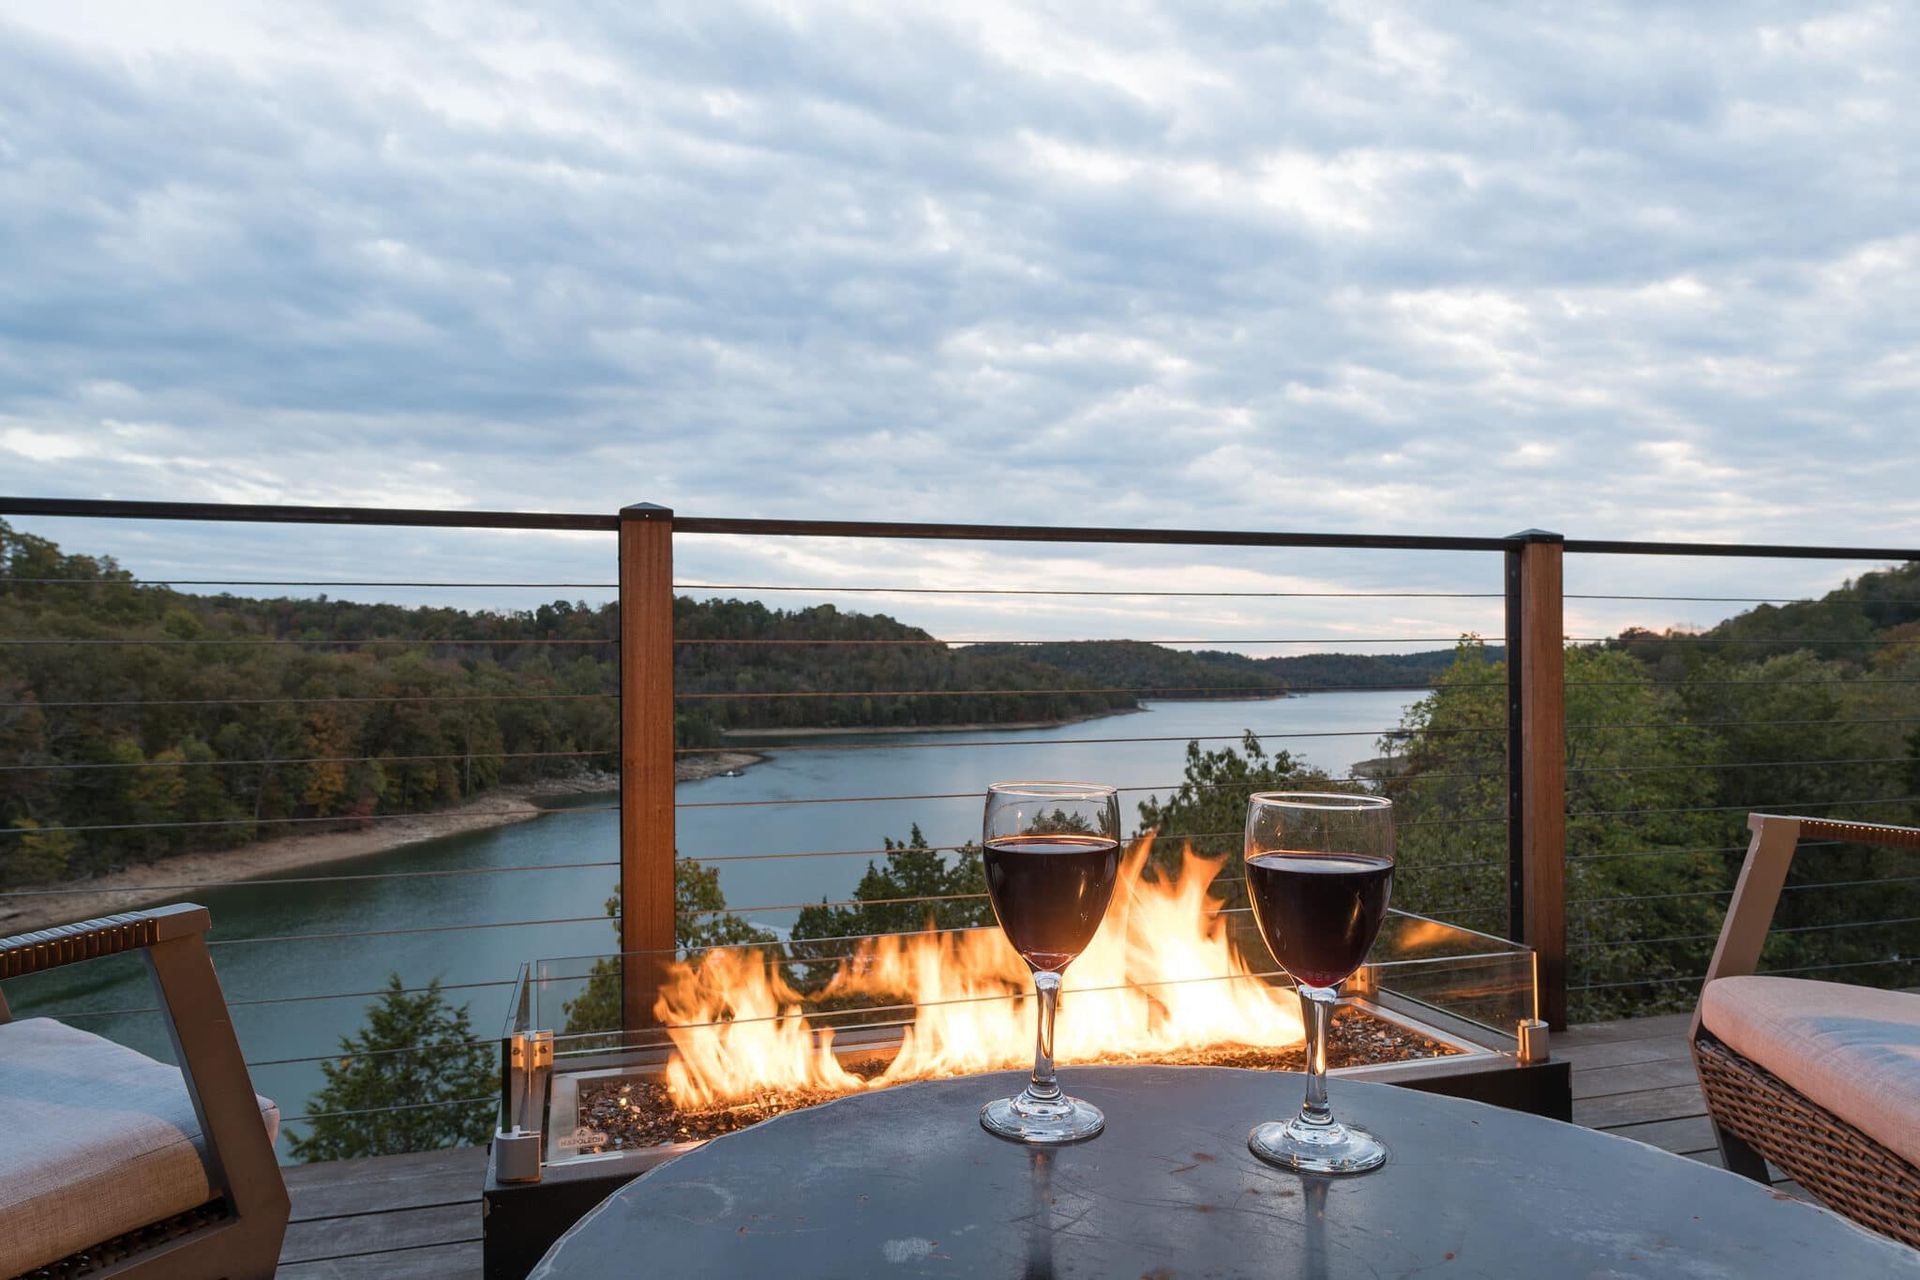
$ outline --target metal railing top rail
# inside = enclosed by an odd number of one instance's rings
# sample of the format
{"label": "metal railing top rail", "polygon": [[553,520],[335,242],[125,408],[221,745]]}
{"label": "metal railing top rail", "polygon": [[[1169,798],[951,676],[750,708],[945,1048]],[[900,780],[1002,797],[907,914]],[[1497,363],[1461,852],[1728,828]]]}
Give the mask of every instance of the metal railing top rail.
{"label": "metal railing top rail", "polygon": [[1565,554],[1688,556],[1772,559],[1836,559],[1874,561],[1897,561],[1920,560],[1920,549],[1892,547],[1848,547],[1793,544],[1756,544],[1588,539],[1567,538],[1562,542]]}
{"label": "metal railing top rail", "polygon": [[[1176,545],[1410,550],[1505,551],[1528,542],[1556,542],[1569,554],[1841,559],[1879,561],[1920,560],[1920,548],[1861,547],[1569,538],[1533,529],[1504,537],[1445,535],[1397,535],[911,522],[795,520],[762,518],[675,517],[670,509],[640,505],[641,515],[672,519],[678,533],[876,539],[1042,542],[1088,542],[1121,545]],[[0,515],[426,527],[617,531],[623,517],[598,513],[566,513],[51,498],[0,496]]]}
{"label": "metal railing top rail", "polygon": [[198,503],[194,502],[11,497],[0,495],[0,516],[11,515],[226,522],[319,524],[342,526],[387,526],[617,532],[619,517],[602,513],[560,513],[261,504]]}

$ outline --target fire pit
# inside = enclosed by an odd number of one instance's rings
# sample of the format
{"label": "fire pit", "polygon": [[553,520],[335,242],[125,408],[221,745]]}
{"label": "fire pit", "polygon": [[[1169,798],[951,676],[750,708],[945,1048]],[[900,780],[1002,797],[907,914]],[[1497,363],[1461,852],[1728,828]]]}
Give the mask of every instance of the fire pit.
{"label": "fire pit", "polygon": [[[487,1276],[522,1276],[553,1238],[618,1185],[706,1140],[789,1110],[902,1082],[1025,1066],[1031,1048],[1033,1017],[1028,972],[995,928],[792,943],[779,948],[716,948],[688,956],[588,957],[524,965],[503,1044],[503,1135],[495,1141],[486,1190]],[[1095,943],[1071,968],[1059,1011],[1065,1076],[1079,1063],[1146,1063],[1298,1070],[1303,1054],[1297,994],[1268,958],[1246,910],[1224,910],[1215,886],[1222,862],[1187,854],[1174,872],[1153,872],[1144,843],[1128,855],[1112,908]],[[1544,1036],[1523,1030],[1534,1011],[1532,952],[1515,944],[1418,916],[1391,914],[1367,966],[1345,985],[1330,1050],[1330,1065],[1339,1074],[1447,1093],[1562,1118],[1571,1113],[1566,1065],[1544,1061]],[[622,974],[664,971],[653,1028],[619,1029]]]}
{"label": "fire pit", "polygon": [[[577,1157],[704,1141],[799,1107],[810,1106],[842,1095],[819,1091],[771,1091],[706,1107],[680,1107],[653,1070],[616,1067],[572,1074],[558,1085],[555,1099],[560,1117],[574,1120],[561,1150]],[[1350,1004],[1335,1011],[1329,1050],[1330,1069],[1377,1065],[1462,1054],[1469,1051],[1451,1041],[1439,1039],[1405,1023],[1380,1017]],[[1182,1050],[1129,1057],[1109,1054],[1099,1060],[1104,1064],[1142,1063],[1296,1071],[1304,1069],[1304,1044],[1280,1048],[1221,1047]],[[848,1064],[851,1071],[869,1081],[883,1073],[885,1059],[878,1055]]]}

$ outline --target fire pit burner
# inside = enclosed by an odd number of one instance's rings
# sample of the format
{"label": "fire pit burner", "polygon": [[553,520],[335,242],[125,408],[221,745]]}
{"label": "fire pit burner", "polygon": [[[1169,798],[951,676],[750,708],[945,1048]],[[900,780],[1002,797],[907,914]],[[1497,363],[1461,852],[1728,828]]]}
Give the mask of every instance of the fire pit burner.
{"label": "fire pit burner", "polygon": [[[578,1142],[579,1155],[704,1140],[737,1130],[784,1112],[818,1104],[843,1095],[821,1091],[784,1091],[705,1110],[676,1110],[663,1087],[649,1076],[627,1075],[580,1081],[576,1141],[590,1134],[603,1136],[603,1142]],[[1328,1054],[1331,1068],[1373,1065],[1456,1055],[1462,1050],[1413,1029],[1349,1006],[1340,1006],[1334,1014]],[[1146,1059],[1102,1058],[1102,1064],[1149,1062],[1164,1065],[1250,1068],[1296,1072],[1304,1067],[1304,1045],[1282,1048],[1252,1048],[1233,1046],[1157,1053]],[[872,1059],[847,1065],[863,1078],[878,1075],[885,1063]]]}

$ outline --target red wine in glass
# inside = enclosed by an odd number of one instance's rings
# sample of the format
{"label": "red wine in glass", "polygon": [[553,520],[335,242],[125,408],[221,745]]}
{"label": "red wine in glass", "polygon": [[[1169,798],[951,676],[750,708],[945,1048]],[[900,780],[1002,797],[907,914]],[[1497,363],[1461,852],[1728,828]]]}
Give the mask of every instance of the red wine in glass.
{"label": "red wine in glass", "polygon": [[1312,987],[1333,987],[1347,978],[1362,964],[1384,920],[1391,890],[1393,861],[1369,854],[1277,851],[1256,854],[1245,861],[1252,909],[1273,957],[1298,981]]}
{"label": "red wine in glass", "polygon": [[989,1132],[1012,1141],[1043,1145],[1080,1141],[1099,1134],[1105,1118],[1096,1106],[1062,1092],[1054,1070],[1054,1023],[1063,970],[1093,940],[1115,888],[1119,863],[1120,819],[1116,788],[1100,784],[1043,782],[994,783],[988,790],[983,820],[983,862],[989,897],[1003,932],[1033,972],[1038,1017],[1034,1071],[1028,1086],[1016,1095],[991,1101],[981,1109],[981,1123]]}
{"label": "red wine in glass", "polygon": [[1059,973],[1092,941],[1111,897],[1119,865],[1119,840],[1099,835],[1031,833],[987,840],[984,847],[985,874],[990,900],[1002,929],[1019,954],[1035,969]]}
{"label": "red wine in glass", "polygon": [[1295,1119],[1258,1124],[1249,1135],[1249,1148],[1260,1159],[1297,1172],[1323,1174],[1363,1173],[1386,1161],[1387,1148],[1369,1133],[1335,1119],[1326,1096],[1327,1043],[1338,986],[1362,964],[1383,923],[1391,892],[1394,852],[1392,805],[1386,798],[1368,795],[1279,792],[1250,796],[1243,849],[1245,870],[1253,912],[1267,947],[1298,984],[1306,1037],[1306,1099]]}

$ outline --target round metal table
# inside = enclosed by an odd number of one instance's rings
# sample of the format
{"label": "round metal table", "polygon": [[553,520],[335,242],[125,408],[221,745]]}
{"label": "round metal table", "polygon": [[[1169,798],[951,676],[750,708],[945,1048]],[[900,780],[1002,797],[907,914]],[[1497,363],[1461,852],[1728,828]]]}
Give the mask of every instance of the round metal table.
{"label": "round metal table", "polygon": [[1264,1166],[1245,1149],[1249,1127],[1297,1108],[1303,1083],[1298,1075],[1205,1068],[1070,1067],[1062,1082],[1106,1111],[1107,1132],[1076,1147],[1030,1149],[989,1136],[976,1122],[980,1103],[1018,1087],[1020,1072],[959,1078],[852,1096],[723,1137],[657,1168],[617,1191],[557,1242],[533,1273],[534,1280],[601,1280],[606,1277],[854,1276],[1109,1277],[1490,1277],[1852,1280],[1920,1275],[1920,1253],[1870,1234],[1835,1215],[1719,1170],[1636,1143],[1528,1115],[1389,1086],[1332,1080],[1334,1109],[1384,1139],[1392,1153],[1384,1169],[1349,1179],[1306,1177]]}

